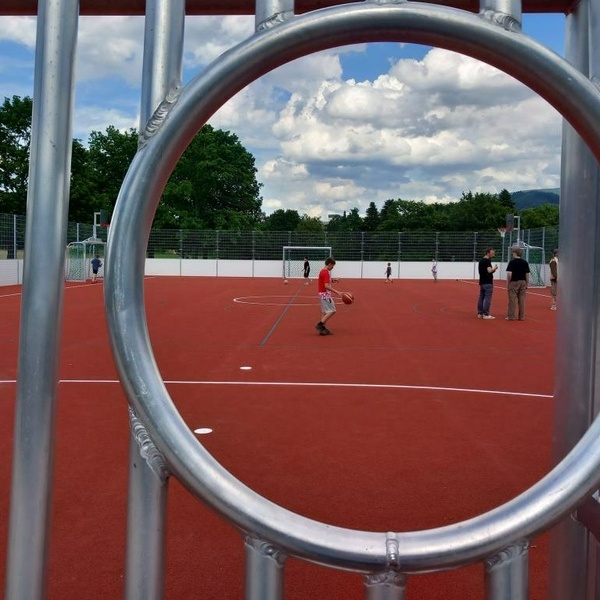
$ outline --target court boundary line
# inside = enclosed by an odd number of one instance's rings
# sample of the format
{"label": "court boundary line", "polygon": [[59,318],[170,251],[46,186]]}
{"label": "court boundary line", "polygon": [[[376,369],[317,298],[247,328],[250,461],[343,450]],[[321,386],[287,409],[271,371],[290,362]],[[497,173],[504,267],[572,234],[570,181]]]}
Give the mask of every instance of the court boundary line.
{"label": "court boundary line", "polygon": [[[325,387],[387,389],[434,391],[442,391],[458,393],[498,395],[543,398],[553,398],[554,395],[502,390],[489,390],[473,388],[465,388],[434,386],[425,386],[402,384],[341,383],[337,382],[284,382],[262,381],[240,381],[178,380],[164,380],[164,385],[209,385],[232,386],[263,386],[302,387]],[[99,380],[85,379],[60,379],[59,384],[121,384],[120,380],[116,379]],[[0,384],[16,384],[16,380],[0,380]]]}

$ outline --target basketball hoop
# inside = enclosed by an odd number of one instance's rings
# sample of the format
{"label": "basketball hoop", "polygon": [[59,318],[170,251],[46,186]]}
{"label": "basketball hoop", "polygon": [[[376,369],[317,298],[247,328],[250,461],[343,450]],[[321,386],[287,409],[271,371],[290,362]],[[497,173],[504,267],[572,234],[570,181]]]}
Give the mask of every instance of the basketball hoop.
{"label": "basketball hoop", "polygon": [[504,240],[507,229],[507,227],[500,227],[499,226],[498,231],[502,239]]}

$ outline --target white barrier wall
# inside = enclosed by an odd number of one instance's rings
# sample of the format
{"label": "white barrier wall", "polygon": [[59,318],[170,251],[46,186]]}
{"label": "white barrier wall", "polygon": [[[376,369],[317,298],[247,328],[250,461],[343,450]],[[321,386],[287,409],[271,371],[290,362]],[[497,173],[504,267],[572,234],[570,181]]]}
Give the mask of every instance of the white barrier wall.
{"label": "white barrier wall", "polygon": [[7,259],[5,260],[0,260],[0,286],[19,285],[22,283],[23,273],[23,259]]}
{"label": "white barrier wall", "polygon": [[[263,261],[168,259],[160,259],[146,259],[145,275],[178,276],[256,277],[282,277],[282,261]],[[385,272],[388,262],[372,262],[338,261],[335,267],[334,274],[341,278],[358,279],[385,279]],[[421,279],[432,278],[431,263],[427,262],[404,262],[400,263],[392,263],[392,278],[397,279]],[[472,262],[443,262],[438,264],[438,279],[472,279],[477,277],[477,264]],[[316,277],[318,273],[313,271],[312,276]]]}
{"label": "white barrier wall", "polygon": [[[146,276],[196,276],[219,277],[282,277],[282,261],[197,260],[187,259],[147,259],[145,269]],[[386,262],[369,262],[337,261],[333,275],[347,279],[385,279]],[[477,262],[440,262],[438,266],[438,279],[477,279]],[[432,278],[430,262],[403,262],[401,263],[392,263],[392,278],[397,279],[423,279]],[[17,285],[22,284],[23,260],[0,260],[0,286]],[[500,265],[496,280],[504,280],[506,263]],[[549,267],[544,265],[544,282],[549,286]],[[312,278],[317,277],[318,273],[313,271]]]}

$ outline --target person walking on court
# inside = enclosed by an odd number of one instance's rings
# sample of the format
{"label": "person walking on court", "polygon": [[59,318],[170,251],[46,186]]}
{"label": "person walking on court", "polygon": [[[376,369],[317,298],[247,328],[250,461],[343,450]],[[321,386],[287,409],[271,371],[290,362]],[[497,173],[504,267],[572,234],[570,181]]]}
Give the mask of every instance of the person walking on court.
{"label": "person walking on court", "polygon": [[92,278],[91,283],[96,283],[97,282],[97,278],[98,272],[100,268],[102,265],[102,263],[98,254],[96,254],[95,258],[91,260],[92,274]]}
{"label": "person walking on court", "polygon": [[391,278],[392,270],[391,263],[388,262],[387,265],[385,273],[386,277],[385,283],[392,283],[393,281]]}
{"label": "person walking on court", "polygon": [[522,322],[525,318],[525,305],[526,291],[528,286],[530,269],[528,262],[522,258],[522,249],[515,246],[512,250],[513,257],[507,266],[508,310],[507,320],[515,320],[516,308],[518,304],[518,320]]}
{"label": "person walking on court", "polygon": [[491,261],[495,256],[495,249],[490,247],[486,249],[484,256],[479,262],[478,268],[479,274],[479,295],[477,307],[477,314],[478,318],[487,319],[496,319],[490,313],[491,303],[493,292],[493,275],[497,270],[499,266],[493,266]]}
{"label": "person walking on court", "polygon": [[437,262],[435,258],[432,261],[432,265],[431,270],[433,278],[435,283],[437,283]]}
{"label": "person walking on court", "polygon": [[331,335],[332,333],[325,325],[336,313],[336,308],[332,293],[336,293],[339,297],[342,293],[334,288],[330,285],[338,280],[331,277],[331,272],[337,262],[332,257],[328,257],[325,261],[325,267],[319,272],[318,283],[318,294],[321,311],[321,319],[315,326],[320,336]]}
{"label": "person walking on court", "polygon": [[553,249],[553,256],[549,263],[550,272],[550,276],[551,310],[556,310],[557,304],[557,291],[558,269],[558,249]]}
{"label": "person walking on court", "polygon": [[305,285],[307,285],[311,283],[310,276],[310,263],[308,257],[304,257],[303,271],[303,275],[305,280]]}

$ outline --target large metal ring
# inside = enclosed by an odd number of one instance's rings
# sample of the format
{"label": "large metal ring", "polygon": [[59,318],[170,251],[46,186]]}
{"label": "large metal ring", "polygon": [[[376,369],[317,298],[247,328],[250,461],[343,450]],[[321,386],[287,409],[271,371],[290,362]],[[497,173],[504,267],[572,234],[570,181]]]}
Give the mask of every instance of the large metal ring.
{"label": "large metal ring", "polygon": [[[402,4],[366,3],[339,6],[309,13],[256,35],[224,54],[182,90],[163,114],[164,121],[151,132],[133,160],[117,202],[109,240],[105,296],[112,347],[127,397],[175,474],[194,493],[242,529],[254,533],[294,555],[333,566],[365,572],[386,568],[386,533],[355,531],[320,523],[291,512],[256,494],[224,469],[197,440],[175,408],[155,363],[148,334],[143,299],[143,279],[146,248],[153,215],[165,184],[180,155],[209,117],[239,90],[276,67],[310,53],[347,44],[378,41],[412,42],[446,48],[477,58],[515,77],[553,105],[585,140],[597,159],[600,155],[600,102],[596,87],[566,61],[521,33],[509,32],[473,14],[436,5],[407,2]],[[562,518],[572,507],[597,487],[600,480],[600,420],[596,420],[571,453],[551,472],[523,494],[492,511],[463,522],[431,530],[398,533],[398,563],[405,573],[447,568],[481,560],[516,541],[531,538]]]}

